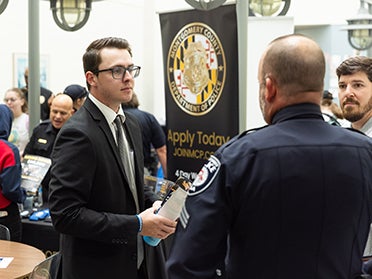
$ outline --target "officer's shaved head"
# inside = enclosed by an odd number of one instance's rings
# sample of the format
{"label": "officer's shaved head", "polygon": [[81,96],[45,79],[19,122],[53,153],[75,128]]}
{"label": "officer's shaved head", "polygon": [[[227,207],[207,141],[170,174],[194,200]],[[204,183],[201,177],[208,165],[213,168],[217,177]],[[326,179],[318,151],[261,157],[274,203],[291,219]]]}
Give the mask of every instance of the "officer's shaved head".
{"label": "officer's shaved head", "polygon": [[319,104],[321,99],[324,85],[325,67],[325,58],[323,52],[317,43],[309,38],[302,35],[293,34],[280,37],[272,41],[265,50],[260,61],[258,73],[258,78],[260,85],[260,104],[264,115],[265,121],[270,124],[273,116],[278,110],[286,106],[294,104],[307,102]]}

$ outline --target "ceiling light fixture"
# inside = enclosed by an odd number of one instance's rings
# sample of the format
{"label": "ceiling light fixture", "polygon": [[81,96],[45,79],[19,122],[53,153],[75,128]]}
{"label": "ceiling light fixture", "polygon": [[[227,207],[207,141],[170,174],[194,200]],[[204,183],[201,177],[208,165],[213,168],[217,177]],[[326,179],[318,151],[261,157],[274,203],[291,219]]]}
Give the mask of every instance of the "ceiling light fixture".
{"label": "ceiling light fixture", "polygon": [[185,0],[187,3],[196,9],[201,10],[205,10],[205,11],[214,9],[220,6],[226,2],[226,0],[189,0]]}
{"label": "ceiling light fixture", "polygon": [[102,0],[50,0],[50,5],[53,15],[54,20],[58,26],[62,29],[66,31],[75,31],[81,29],[85,25],[89,18],[90,13],[92,4],[93,1],[100,1]]}
{"label": "ceiling light fixture", "polygon": [[249,16],[254,16],[258,17],[265,16],[284,16],[288,12],[290,5],[290,0],[249,0]]}
{"label": "ceiling light fixture", "polygon": [[0,14],[2,14],[6,8],[8,4],[9,0],[0,0]]}
{"label": "ceiling light fixture", "polygon": [[[348,31],[348,40],[350,44],[354,49],[359,50],[366,50],[372,47],[372,16],[370,13],[371,9],[372,1],[368,0],[360,0],[360,7],[357,15],[353,18],[347,19],[348,26],[342,29]],[[365,3],[369,4],[368,5],[369,9],[365,8]]]}

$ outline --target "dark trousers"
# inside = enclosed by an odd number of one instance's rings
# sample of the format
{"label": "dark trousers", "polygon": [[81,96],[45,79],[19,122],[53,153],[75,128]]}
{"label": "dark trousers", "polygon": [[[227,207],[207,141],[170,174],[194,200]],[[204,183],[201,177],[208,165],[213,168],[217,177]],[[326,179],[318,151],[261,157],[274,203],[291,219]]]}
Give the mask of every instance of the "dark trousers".
{"label": "dark trousers", "polygon": [[149,278],[146,265],[145,261],[143,261],[143,262],[138,270],[138,274],[137,278],[140,279],[149,279]]}
{"label": "dark trousers", "polygon": [[9,215],[2,217],[0,217],[0,224],[2,224],[8,227],[10,231],[11,240],[14,241],[20,242],[22,238],[22,226],[20,214],[17,203],[11,203],[8,207],[0,209],[0,211],[7,211]]}

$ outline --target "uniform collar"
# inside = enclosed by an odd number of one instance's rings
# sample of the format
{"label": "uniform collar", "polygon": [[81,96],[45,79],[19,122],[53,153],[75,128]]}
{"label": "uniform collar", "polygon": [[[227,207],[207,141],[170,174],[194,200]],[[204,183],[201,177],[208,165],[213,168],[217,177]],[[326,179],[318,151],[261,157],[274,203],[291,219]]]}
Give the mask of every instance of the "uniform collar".
{"label": "uniform collar", "polygon": [[306,118],[317,118],[324,121],[321,113],[320,106],[312,103],[303,103],[299,104],[288,106],[280,110],[274,115],[273,119],[272,124],[274,124],[295,118],[295,119]]}
{"label": "uniform collar", "polygon": [[51,120],[49,119],[47,119],[41,122],[47,124],[46,128],[45,129],[45,133],[47,134],[58,133],[60,129],[55,128],[52,124]]}

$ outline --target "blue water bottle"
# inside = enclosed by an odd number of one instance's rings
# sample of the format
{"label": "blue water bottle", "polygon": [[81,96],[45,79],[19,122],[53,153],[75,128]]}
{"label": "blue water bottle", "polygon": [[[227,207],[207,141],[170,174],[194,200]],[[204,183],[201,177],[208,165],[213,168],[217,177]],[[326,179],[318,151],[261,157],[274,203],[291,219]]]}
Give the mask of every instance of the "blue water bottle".
{"label": "blue water bottle", "polygon": [[146,243],[151,246],[155,246],[154,247],[158,245],[160,243],[161,239],[149,236],[144,236],[143,238]]}

